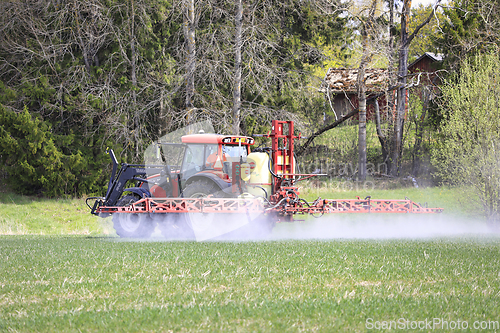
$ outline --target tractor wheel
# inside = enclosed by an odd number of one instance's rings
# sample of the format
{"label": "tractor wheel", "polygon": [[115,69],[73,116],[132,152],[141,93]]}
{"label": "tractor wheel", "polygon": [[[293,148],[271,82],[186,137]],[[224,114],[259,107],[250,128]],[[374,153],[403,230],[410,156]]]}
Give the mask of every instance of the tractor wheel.
{"label": "tractor wheel", "polygon": [[[115,231],[120,237],[129,238],[148,238],[153,232],[155,228],[155,224],[148,214],[140,213],[141,214],[127,213],[115,213],[112,218]],[[132,195],[127,195],[118,200],[117,206],[127,206],[139,200],[138,198]]]}
{"label": "tractor wheel", "polygon": [[[276,220],[265,218],[262,222],[260,217],[247,214],[221,213],[191,213],[184,215],[197,240],[201,241],[209,239],[219,240],[260,239],[267,237],[270,233]],[[204,198],[211,194],[216,198],[223,198],[225,195],[216,184],[205,181],[196,181],[186,187],[184,191],[184,197],[199,198]]]}
{"label": "tractor wheel", "polygon": [[[200,180],[194,182],[187,186],[183,192],[183,196],[186,198],[204,198],[211,194],[215,194],[221,190],[215,183],[207,181]],[[190,213],[186,214],[183,214],[182,218],[190,229],[194,231],[195,228],[199,228],[203,226],[211,225],[213,221],[216,217],[214,213]]]}
{"label": "tractor wheel", "polygon": [[222,191],[215,183],[207,181],[200,180],[192,183],[185,188],[183,192],[183,196],[187,198],[203,198],[211,194],[215,194],[220,191],[222,195]]}
{"label": "tractor wheel", "polygon": [[[230,219],[232,214],[199,213],[190,213],[186,214],[183,214],[183,218],[187,226],[192,230],[193,234],[198,241],[214,238],[213,235],[214,230],[216,230],[217,237],[221,233],[225,233],[224,229],[216,226],[218,225],[216,224],[224,220]],[[199,180],[189,184],[184,190],[182,195],[186,198],[204,198],[210,195],[214,195],[215,198],[225,197],[224,193],[221,190],[218,185],[212,182],[204,180]]]}
{"label": "tractor wheel", "polygon": [[194,235],[192,229],[188,225],[185,214],[179,213],[170,213],[168,214],[152,214],[152,215],[157,223],[158,228],[163,236],[168,239],[177,240],[190,240],[194,239]]}

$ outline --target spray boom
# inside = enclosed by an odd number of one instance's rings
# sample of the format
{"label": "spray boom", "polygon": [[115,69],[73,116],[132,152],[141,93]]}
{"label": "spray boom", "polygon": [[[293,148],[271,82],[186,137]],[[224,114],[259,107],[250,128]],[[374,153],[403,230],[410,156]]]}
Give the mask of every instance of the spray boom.
{"label": "spray boom", "polygon": [[[113,151],[109,151],[113,164],[113,169],[106,196],[89,198],[96,201],[90,206],[92,214],[103,216],[112,215],[115,228],[120,236],[127,237],[143,236],[151,233],[157,223],[160,229],[170,232],[183,225],[191,229],[197,235],[198,230],[209,230],[208,224],[231,214],[244,214],[249,225],[263,217],[270,230],[276,222],[292,222],[295,215],[311,215],[317,217],[325,214],[346,213],[408,213],[425,214],[442,212],[443,208],[427,208],[408,199],[402,200],[362,198],[350,199],[318,199],[310,203],[301,197],[296,182],[324,174],[305,174],[298,172],[294,152],[294,140],[302,137],[294,135],[294,122],[273,120],[269,134],[255,135],[271,139],[271,147],[250,151],[250,146],[254,144],[254,138],[200,133],[182,136],[182,144],[165,144],[163,146],[178,149],[179,163],[172,165],[137,165],[122,163],[120,169]],[[124,188],[128,181],[138,181],[136,187]],[[161,150],[155,149],[157,156]],[[171,231],[169,225],[175,227]]]}

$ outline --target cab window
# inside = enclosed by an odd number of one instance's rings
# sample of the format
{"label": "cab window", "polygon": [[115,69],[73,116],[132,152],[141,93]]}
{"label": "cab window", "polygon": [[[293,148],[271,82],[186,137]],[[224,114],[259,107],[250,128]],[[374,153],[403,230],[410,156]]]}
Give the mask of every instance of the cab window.
{"label": "cab window", "polygon": [[207,157],[217,152],[217,144],[191,144],[186,147],[186,150],[182,166],[182,170],[183,178],[186,179],[198,172],[205,170],[207,167]]}
{"label": "cab window", "polygon": [[240,160],[240,156],[242,157],[245,162],[247,160],[246,159],[248,151],[248,147],[245,145],[240,146],[238,145],[223,145],[222,148],[222,153],[227,156],[226,157],[227,161],[234,162],[239,162]]}

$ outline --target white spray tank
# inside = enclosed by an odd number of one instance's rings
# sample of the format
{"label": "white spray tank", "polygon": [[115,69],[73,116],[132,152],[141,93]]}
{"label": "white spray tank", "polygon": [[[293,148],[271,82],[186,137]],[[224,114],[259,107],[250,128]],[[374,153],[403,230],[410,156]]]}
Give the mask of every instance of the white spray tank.
{"label": "white spray tank", "polygon": [[269,170],[269,155],[264,152],[251,152],[247,157],[247,162],[250,166],[250,179],[247,183],[247,192],[253,195],[258,196],[269,198],[272,193],[272,176]]}

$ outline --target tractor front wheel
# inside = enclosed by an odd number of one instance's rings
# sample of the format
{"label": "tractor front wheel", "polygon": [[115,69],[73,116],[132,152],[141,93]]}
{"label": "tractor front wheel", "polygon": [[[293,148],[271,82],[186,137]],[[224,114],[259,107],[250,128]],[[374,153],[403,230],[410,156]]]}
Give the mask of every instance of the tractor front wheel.
{"label": "tractor front wheel", "polygon": [[[129,238],[149,238],[155,229],[155,224],[148,214],[136,213],[115,213],[112,218],[113,222],[113,226],[116,232],[120,237]],[[138,201],[139,199],[133,195],[127,195],[118,200],[117,206],[127,206]]]}

